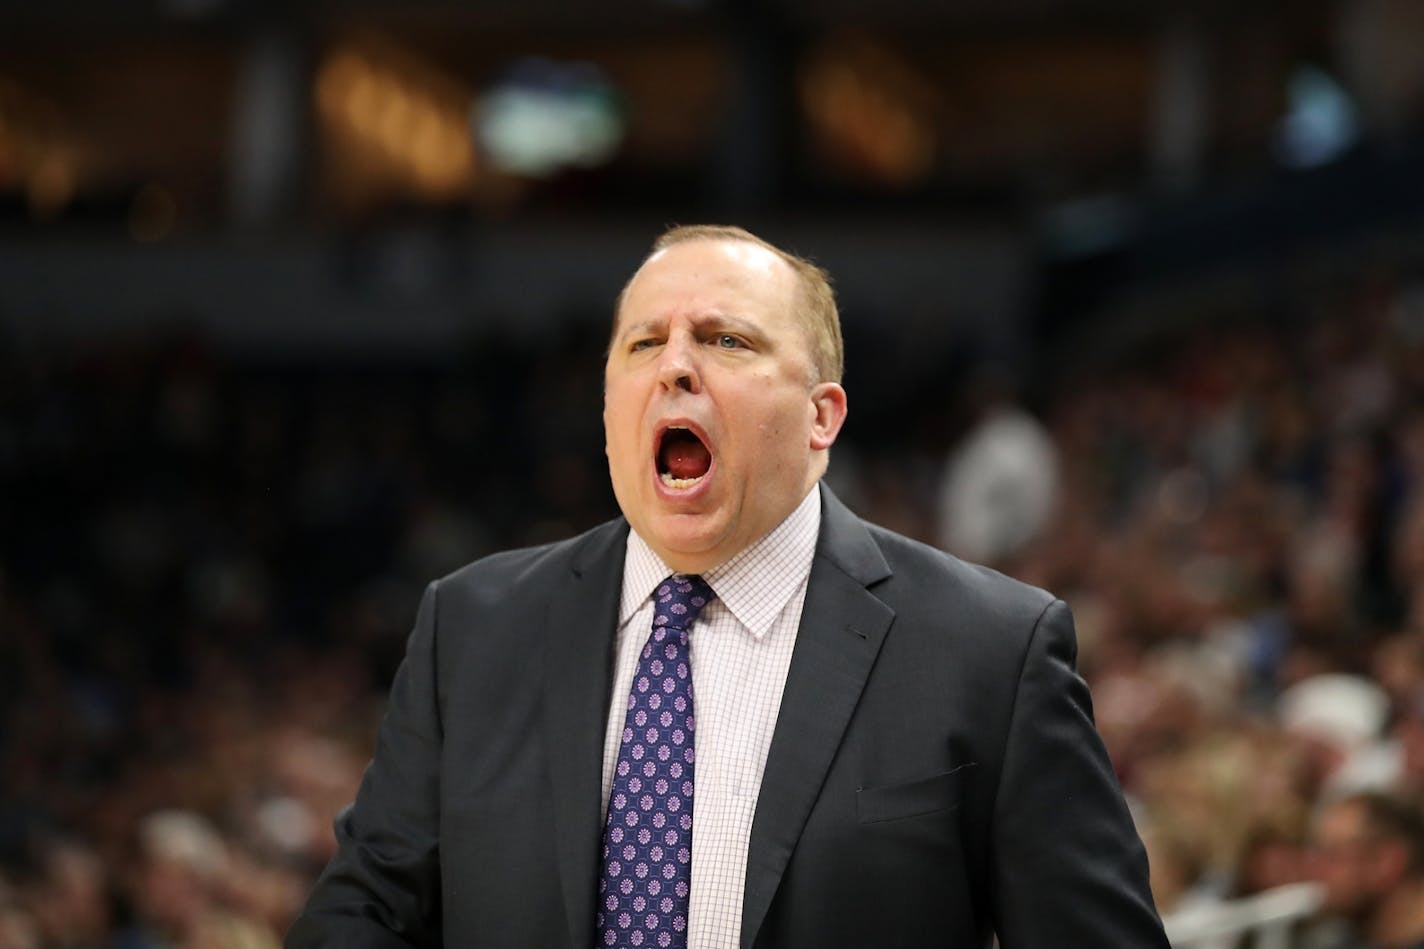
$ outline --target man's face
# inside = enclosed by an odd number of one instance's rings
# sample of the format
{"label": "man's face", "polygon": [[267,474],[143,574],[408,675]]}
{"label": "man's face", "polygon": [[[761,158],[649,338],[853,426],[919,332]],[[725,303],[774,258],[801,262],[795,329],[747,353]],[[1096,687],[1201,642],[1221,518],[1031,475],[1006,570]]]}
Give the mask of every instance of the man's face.
{"label": "man's face", "polygon": [[606,367],[604,417],[607,456],[615,495],[632,528],[676,571],[695,574],[715,567],[759,539],[789,514],[824,471],[827,452],[845,416],[845,393],[837,383],[815,383],[807,334],[797,314],[798,288],[796,273],[776,255],[749,242],[708,239],[676,244],[655,254],[641,267],[625,294]]}
{"label": "man's face", "polygon": [[1317,878],[1325,887],[1323,911],[1328,914],[1361,921],[1372,912],[1382,892],[1387,891],[1395,875],[1389,844],[1375,838],[1369,831],[1368,820],[1362,805],[1349,801],[1336,804],[1322,815],[1314,834],[1314,856]]}

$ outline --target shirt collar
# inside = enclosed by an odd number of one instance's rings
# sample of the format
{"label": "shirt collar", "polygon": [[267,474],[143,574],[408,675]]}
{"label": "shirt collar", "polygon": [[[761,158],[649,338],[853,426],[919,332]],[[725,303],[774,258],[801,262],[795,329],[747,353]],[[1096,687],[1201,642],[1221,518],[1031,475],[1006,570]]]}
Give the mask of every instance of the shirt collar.
{"label": "shirt collar", "polygon": [[[815,485],[800,503],[782,522],[749,547],[702,575],[719,599],[741,624],[759,641],[766,635],[794,593],[809,576],[821,519],[820,492]],[[627,622],[672,571],[635,531],[629,531],[619,616],[619,626]]]}

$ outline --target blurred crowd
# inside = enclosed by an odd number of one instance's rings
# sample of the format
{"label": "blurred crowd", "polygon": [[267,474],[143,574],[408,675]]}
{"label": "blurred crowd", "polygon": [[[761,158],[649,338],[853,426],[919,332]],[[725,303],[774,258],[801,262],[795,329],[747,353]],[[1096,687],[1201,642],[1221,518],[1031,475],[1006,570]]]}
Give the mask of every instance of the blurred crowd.
{"label": "blurred crowd", "polygon": [[1006,571],[1065,595],[1078,617],[1081,670],[1094,686],[1097,721],[1132,803],[1151,858],[1154,894],[1164,916],[1183,920],[1225,901],[1292,883],[1315,881],[1322,904],[1301,945],[1391,948],[1424,946],[1424,286],[1394,273],[1371,273],[1330,288],[1300,292],[1270,319],[1209,322],[1130,361],[1059,388],[1045,406],[1044,421],[1056,451],[1055,506],[1036,538],[1004,558]]}
{"label": "blurred crowd", "polygon": [[[563,537],[616,512],[603,469],[600,418],[602,326],[589,319],[556,336],[486,335],[440,358],[335,365],[229,354],[179,328],[70,345],[0,340],[0,947],[260,947],[276,945],[334,844],[330,818],[353,795],[423,583],[493,549]],[[848,357],[851,418],[830,481],[862,515],[993,564],[1066,597],[1077,616],[1081,670],[1093,686],[1097,719],[1148,845],[1159,909],[1175,920],[1278,885],[1316,881],[1324,902],[1305,928],[1311,946],[1401,949],[1424,939],[1424,286],[1390,270],[1291,295],[1271,315],[1211,319],[1024,395],[986,374],[952,373],[905,390],[927,393],[893,436],[857,430],[856,349]]]}

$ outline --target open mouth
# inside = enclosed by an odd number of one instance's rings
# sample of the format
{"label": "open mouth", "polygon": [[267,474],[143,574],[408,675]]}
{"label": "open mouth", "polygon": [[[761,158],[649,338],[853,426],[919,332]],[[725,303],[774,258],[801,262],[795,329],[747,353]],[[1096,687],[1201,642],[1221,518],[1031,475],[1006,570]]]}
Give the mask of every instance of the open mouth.
{"label": "open mouth", "polygon": [[664,430],[659,441],[656,457],[658,474],[664,485],[677,489],[689,488],[697,484],[710,470],[712,455],[705,443],[692,431],[686,427],[674,426]]}

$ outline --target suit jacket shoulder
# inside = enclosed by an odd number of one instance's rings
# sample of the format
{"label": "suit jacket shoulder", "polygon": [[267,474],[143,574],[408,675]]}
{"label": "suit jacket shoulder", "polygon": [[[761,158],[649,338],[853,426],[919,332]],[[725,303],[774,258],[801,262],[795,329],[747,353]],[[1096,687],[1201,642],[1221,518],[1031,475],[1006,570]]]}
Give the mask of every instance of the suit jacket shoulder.
{"label": "suit jacket shoulder", "polygon": [[973,665],[984,682],[1000,690],[1013,684],[1041,618],[1058,600],[1052,594],[987,567],[967,562],[946,552],[856,517],[830,492],[826,490],[821,548],[824,558],[864,584],[867,591],[896,612],[891,639],[910,638],[922,642],[921,648],[950,651],[934,658],[950,665]]}
{"label": "suit jacket shoulder", "polygon": [[912,591],[915,598],[937,601],[941,606],[970,609],[1011,627],[1024,626],[1029,628],[1057,597],[1050,593],[984,566],[968,562],[944,551],[879,526],[866,523],[866,529],[884,555],[895,575],[895,591]]}
{"label": "suit jacket shoulder", "polygon": [[532,593],[540,587],[546,589],[559,583],[570,570],[576,575],[591,567],[608,567],[613,559],[620,572],[628,523],[617,517],[573,537],[545,544],[493,553],[465,565],[436,581],[443,591],[460,591],[472,596],[484,597],[491,606],[527,590]]}
{"label": "suit jacket shoulder", "polygon": [[[593,628],[592,616],[602,617],[616,608],[623,565],[628,524],[620,518],[600,525],[575,537],[548,544],[493,553],[458,569],[432,584],[430,594],[434,604],[434,622],[440,654],[437,662],[442,697],[448,689],[459,691],[470,689],[469,677],[452,678],[456,670],[517,668],[530,665],[519,653],[530,653],[544,638],[540,632],[550,625],[550,611],[559,604],[579,602],[571,607],[573,618],[583,618],[591,638],[603,639],[603,628]],[[480,678],[482,688],[490,685]]]}

